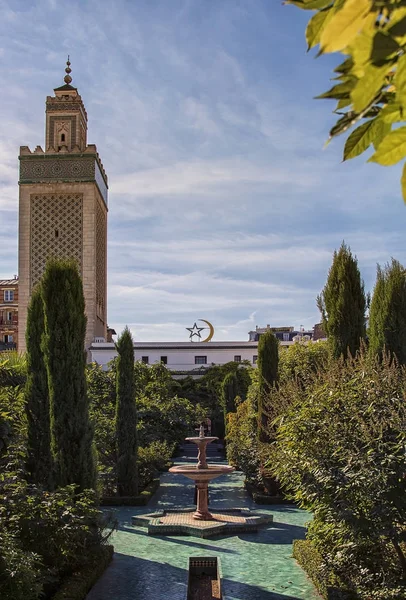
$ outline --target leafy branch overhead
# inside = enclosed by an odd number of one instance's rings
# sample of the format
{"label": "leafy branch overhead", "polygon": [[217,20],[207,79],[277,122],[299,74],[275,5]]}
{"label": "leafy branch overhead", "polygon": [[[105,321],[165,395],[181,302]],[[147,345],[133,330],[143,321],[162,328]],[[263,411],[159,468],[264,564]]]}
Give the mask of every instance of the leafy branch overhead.
{"label": "leafy branch overhead", "polygon": [[[406,0],[286,0],[285,4],[292,4],[302,9],[315,11],[307,26],[306,33],[308,49],[319,46],[319,55],[339,51],[346,59],[334,69],[334,84],[329,90],[317,97],[338,100],[335,112],[340,117],[330,132],[330,139],[356,126],[347,138],[344,148],[343,160],[356,157],[373,145],[375,151],[368,161],[385,166],[393,165],[406,158],[406,126],[398,126],[406,121]],[[402,175],[402,193],[406,203],[406,163]]]}

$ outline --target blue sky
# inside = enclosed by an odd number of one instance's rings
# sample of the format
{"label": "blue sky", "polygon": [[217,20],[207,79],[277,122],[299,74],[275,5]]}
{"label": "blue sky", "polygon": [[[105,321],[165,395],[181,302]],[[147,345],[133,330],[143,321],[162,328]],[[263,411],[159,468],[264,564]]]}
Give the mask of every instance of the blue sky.
{"label": "blue sky", "polygon": [[343,137],[322,149],[334,119],[331,102],[312,99],[327,89],[337,57],[306,54],[304,31],[309,14],[275,0],[75,0],[0,0],[0,72],[2,80],[0,154],[0,216],[2,227],[0,278],[17,274],[18,182],[18,147],[44,145],[44,102],[63,79],[66,55],[70,53],[73,81],[83,99],[89,116],[89,144],[95,142],[109,177],[108,322],[119,332],[128,323],[136,340],[188,340],[185,328],[201,317],[215,324],[215,340],[244,340],[255,325],[288,325],[312,327],[319,319],[315,298],[325,283],[333,252],[344,238],[357,256],[367,291],[373,288],[377,262],[384,263],[393,256],[405,264],[404,227],[406,212],[400,193],[400,167],[385,168],[365,163],[364,157],[342,164]]}

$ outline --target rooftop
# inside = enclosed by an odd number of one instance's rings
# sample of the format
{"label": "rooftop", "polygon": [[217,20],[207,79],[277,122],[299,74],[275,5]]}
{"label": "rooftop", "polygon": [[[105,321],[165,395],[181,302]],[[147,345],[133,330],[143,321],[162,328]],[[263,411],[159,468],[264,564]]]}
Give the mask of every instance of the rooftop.
{"label": "rooftop", "polygon": [[14,277],[16,278],[8,279],[4,279],[0,280],[0,286],[17,285],[18,285],[18,277]]}

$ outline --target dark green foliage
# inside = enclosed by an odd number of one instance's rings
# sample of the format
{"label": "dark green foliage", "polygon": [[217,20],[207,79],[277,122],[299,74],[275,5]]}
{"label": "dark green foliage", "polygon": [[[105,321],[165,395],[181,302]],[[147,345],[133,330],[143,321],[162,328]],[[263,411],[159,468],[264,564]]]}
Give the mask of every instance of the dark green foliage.
{"label": "dark green foliage", "polygon": [[140,489],[145,489],[148,484],[156,477],[158,472],[166,469],[171,457],[174,449],[165,442],[156,441],[143,448],[140,447],[138,451],[138,469]]}
{"label": "dark green foliage", "polygon": [[202,409],[212,422],[212,434],[222,438],[225,434],[225,424],[222,397],[222,387],[225,377],[230,373],[235,374],[237,378],[237,395],[244,401],[251,382],[251,374],[252,370],[248,362],[244,362],[240,363],[232,361],[222,365],[214,365],[208,368],[200,379],[194,381],[190,376],[176,383],[180,386],[179,395],[186,397],[195,405],[199,404]]}
{"label": "dark green foliage", "polygon": [[325,600],[357,600],[358,596],[343,589],[341,582],[331,573],[326,570],[322,557],[310,540],[295,540],[293,544],[293,556],[311,579],[319,592]]}
{"label": "dark green foliage", "polygon": [[36,600],[40,597],[47,597],[58,588],[63,577],[86,565],[89,557],[106,542],[109,534],[105,528],[110,524],[105,521],[96,506],[95,493],[91,490],[78,494],[75,485],[49,492],[27,482],[25,473],[27,436],[27,419],[23,392],[16,388],[0,388],[0,426],[6,433],[0,464],[0,597],[15,600]]}
{"label": "dark green foliage", "polygon": [[101,506],[146,506],[149,502],[152,497],[159,488],[160,486],[160,481],[159,477],[157,477],[151,481],[146,486],[137,496],[106,496],[101,499]]}
{"label": "dark green foliage", "polygon": [[325,287],[317,299],[317,303],[322,316],[323,328],[326,332],[333,357],[338,358],[342,356],[347,357],[349,351],[353,357],[359,349],[361,341],[365,338],[365,322],[366,300],[364,285],[359,272],[357,259],[353,256],[349,247],[343,242],[338,252],[334,252],[332,265],[330,269]]}
{"label": "dark green foliage", "polygon": [[53,463],[51,451],[50,410],[47,373],[42,348],[42,340],[44,333],[44,311],[41,291],[38,287],[32,294],[28,310],[26,331],[27,363],[27,380],[25,390],[25,396],[28,426],[27,457],[27,474],[30,482],[42,485],[46,489],[52,489],[53,475]]}
{"label": "dark green foliage", "polygon": [[134,356],[133,340],[129,330],[126,326],[116,345],[118,353],[116,368],[116,392],[117,396],[116,417],[117,476],[117,491],[120,496],[136,496],[138,492],[137,453],[137,413],[135,397]]}
{"label": "dark green foliage", "polygon": [[14,350],[2,351],[0,355],[0,387],[5,387],[9,386],[14,387],[24,385],[27,377],[27,370],[26,357]]}
{"label": "dark green foliage", "polygon": [[[0,547],[0,597],[24,599],[20,591],[25,591],[29,599],[38,600],[40,590],[49,593],[59,587],[61,579],[87,564],[92,552],[99,549],[107,540],[111,532],[105,528],[109,525],[97,508],[95,494],[91,489],[77,495],[74,485],[49,493],[15,478],[12,483],[3,482],[1,486],[2,496],[0,502],[0,538],[4,542]],[[18,556],[19,564],[14,564]]]}
{"label": "dark green foliage", "polygon": [[96,489],[96,477],[95,454],[93,448],[93,430],[89,421],[85,373],[86,361],[84,348],[86,327],[85,306],[81,279],[75,261],[53,260],[47,263],[42,282],[42,292],[44,303],[45,325],[45,334],[43,344],[48,377],[51,421],[51,447],[55,465],[55,485],[61,487],[71,484],[76,484],[79,491],[90,488]]}
{"label": "dark green foliage", "polygon": [[114,547],[110,545],[104,545],[93,552],[87,564],[81,567],[66,580],[58,591],[51,600],[83,600],[96,582],[101,576],[113,558]]}
{"label": "dark green foliage", "polygon": [[378,264],[377,271],[377,278],[371,303],[369,325],[369,341],[371,353],[381,356],[384,349],[397,357],[398,362],[402,365],[406,364],[406,272],[403,266],[396,260],[392,259],[391,263],[382,268]]}
{"label": "dark green foliage", "polygon": [[406,406],[404,396],[406,381],[406,370],[386,355],[381,361],[361,352],[357,359],[336,360],[304,391],[299,387],[293,403],[280,423],[276,445],[269,448],[269,465],[298,503],[312,511],[314,518],[309,527],[309,538],[322,557],[326,567],[349,589],[354,590],[364,599],[399,597],[396,590],[404,583],[406,567],[404,538],[406,529]]}
{"label": "dark green foliage", "polygon": [[268,331],[260,336],[258,344],[258,358],[257,365],[259,376],[258,414],[258,434],[260,442],[269,442],[269,437],[267,433],[269,406],[272,401],[269,403],[273,388],[277,385],[278,379],[279,345],[277,338],[271,331]]}
{"label": "dark green foliage", "polygon": [[40,574],[40,558],[38,554],[23,549],[18,538],[6,530],[0,520],[0,598],[16,600],[38,600],[40,594],[42,590],[43,584]]}
{"label": "dark green foliage", "polygon": [[279,385],[282,386],[294,380],[305,389],[308,384],[312,383],[315,374],[326,369],[329,362],[329,354],[327,342],[321,341],[316,342],[302,343],[296,343],[286,349],[282,348],[279,355]]}
{"label": "dark green foliage", "polygon": [[224,413],[225,419],[228,412],[235,412],[236,409],[235,404],[235,399],[238,394],[238,381],[236,373],[229,372],[225,377],[222,384],[222,393],[221,397]]}
{"label": "dark green foliage", "polygon": [[260,389],[267,393],[276,384],[278,379],[279,345],[277,338],[271,331],[268,331],[261,335],[258,344],[258,355],[257,366],[259,374],[259,381]]}
{"label": "dark green foliage", "polygon": [[[180,388],[162,364],[148,366],[138,362],[134,366],[135,380],[135,393],[137,413],[138,456],[139,490],[141,490],[147,481],[156,475],[156,469],[161,465],[161,458],[171,454],[175,446],[193,432],[193,427],[198,421],[197,409],[187,400],[176,395]],[[116,407],[116,381],[117,359],[108,371],[103,371],[101,367],[95,364],[89,365],[87,369],[88,389],[91,416],[95,429],[95,442],[97,447],[101,482],[104,496],[114,496],[117,491],[117,457],[115,419]]]}
{"label": "dark green foliage", "polygon": [[247,480],[256,485],[260,485],[260,477],[259,472],[260,464],[259,445],[257,435],[257,414],[254,408],[252,399],[250,396],[244,401],[240,401],[238,396],[236,400],[236,412],[230,412],[227,416],[227,428],[226,443],[227,459],[230,464],[242,470]]}

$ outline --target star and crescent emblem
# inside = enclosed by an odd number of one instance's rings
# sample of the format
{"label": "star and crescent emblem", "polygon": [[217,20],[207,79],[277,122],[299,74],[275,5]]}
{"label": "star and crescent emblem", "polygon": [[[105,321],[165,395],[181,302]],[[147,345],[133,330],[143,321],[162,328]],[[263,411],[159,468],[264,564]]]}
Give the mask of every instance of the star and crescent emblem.
{"label": "star and crescent emblem", "polygon": [[[208,327],[199,327],[195,321],[194,326],[186,329],[190,332],[189,337],[190,341],[194,341],[195,336],[199,341],[204,342],[209,342],[212,338],[214,334],[214,328],[212,324],[208,321],[203,319],[199,319],[197,320],[206,323]],[[201,340],[201,331],[207,330],[205,329],[209,329],[209,334],[205,339]]]}

